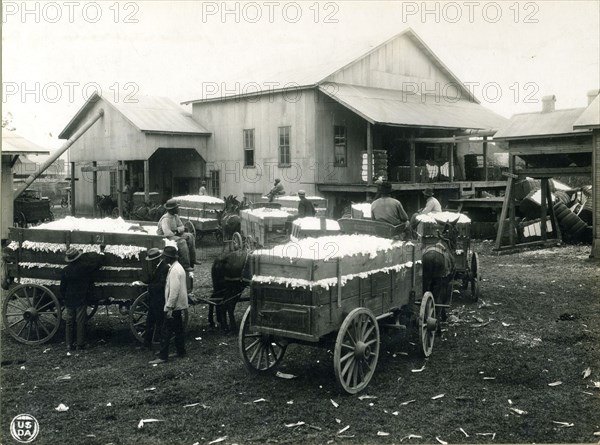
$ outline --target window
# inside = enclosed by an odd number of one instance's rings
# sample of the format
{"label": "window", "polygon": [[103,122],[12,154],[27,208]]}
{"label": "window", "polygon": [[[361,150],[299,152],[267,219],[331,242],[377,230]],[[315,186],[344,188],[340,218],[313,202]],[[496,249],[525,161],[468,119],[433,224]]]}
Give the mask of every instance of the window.
{"label": "window", "polygon": [[254,167],[254,150],[255,144],[254,133],[254,129],[243,130],[243,137],[244,159],[244,167]]}
{"label": "window", "polygon": [[279,166],[291,166],[290,140],[290,126],[284,127],[279,127]]}
{"label": "window", "polygon": [[347,166],[347,146],[346,127],[335,125],[334,128],[334,165],[339,166]]}
{"label": "window", "polygon": [[213,170],[209,172],[211,173],[210,174],[209,189],[210,187],[209,194],[212,196],[219,197],[221,193],[220,192],[220,172],[217,170]]}

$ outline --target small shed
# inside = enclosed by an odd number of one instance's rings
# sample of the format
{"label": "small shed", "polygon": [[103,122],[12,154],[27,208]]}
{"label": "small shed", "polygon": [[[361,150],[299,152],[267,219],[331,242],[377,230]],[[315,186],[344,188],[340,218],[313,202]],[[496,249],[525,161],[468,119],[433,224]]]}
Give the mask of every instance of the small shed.
{"label": "small shed", "polygon": [[49,151],[30,141],[24,138],[15,132],[2,128],[2,142],[1,153],[2,163],[0,192],[2,205],[2,212],[0,232],[1,239],[6,239],[8,235],[8,228],[13,226],[13,167],[19,158],[19,156],[26,155],[48,155]]}
{"label": "small shed", "polygon": [[104,96],[94,93],[59,134],[60,139],[70,139],[88,120],[102,109],[105,114],[85,132],[70,148],[71,175],[74,186],[73,201],[78,214],[93,214],[95,210],[95,197],[100,194],[109,195],[119,202],[126,186],[134,192],[144,192],[147,202],[151,193],[157,193],[161,202],[174,195],[184,195],[197,192],[206,170],[206,140],[210,133],[174,102],[168,98],[151,96],[137,96],[130,99],[122,98],[118,101],[108,95]]}
{"label": "small shed", "polygon": [[578,118],[573,125],[574,130],[584,130],[591,131],[593,139],[592,144],[592,193],[593,199],[592,203],[593,223],[593,239],[590,257],[600,259],[600,95],[596,95],[595,98]]}
{"label": "small shed", "polygon": [[[553,94],[542,98],[542,112],[518,114],[513,116],[506,125],[495,134],[494,139],[508,142],[510,172],[496,240],[496,249],[515,248],[515,212],[514,185],[516,179],[528,177],[541,180],[541,193],[540,222],[541,240],[535,244],[543,244],[561,239],[561,233],[553,207],[549,179],[558,176],[571,176],[575,175],[592,176],[592,153],[594,138],[590,129],[576,127],[575,124],[585,111],[585,107],[579,108],[555,110],[556,98]],[[502,246],[506,222],[508,222],[509,245]],[[549,217],[553,239],[548,239],[546,219]],[[599,92],[588,92],[588,107]],[[524,167],[517,167],[515,159],[518,156],[524,163]]]}

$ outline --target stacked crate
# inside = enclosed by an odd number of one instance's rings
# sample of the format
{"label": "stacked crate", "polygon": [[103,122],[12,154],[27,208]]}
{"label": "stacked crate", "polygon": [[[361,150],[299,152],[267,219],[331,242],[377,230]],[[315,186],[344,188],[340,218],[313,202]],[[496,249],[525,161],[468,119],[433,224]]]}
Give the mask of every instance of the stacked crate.
{"label": "stacked crate", "polygon": [[[384,180],[388,180],[388,159],[386,150],[373,150],[372,170],[373,174],[373,181],[380,177]],[[362,154],[362,180],[366,182],[368,179],[367,167],[368,163],[368,154],[365,150]]]}

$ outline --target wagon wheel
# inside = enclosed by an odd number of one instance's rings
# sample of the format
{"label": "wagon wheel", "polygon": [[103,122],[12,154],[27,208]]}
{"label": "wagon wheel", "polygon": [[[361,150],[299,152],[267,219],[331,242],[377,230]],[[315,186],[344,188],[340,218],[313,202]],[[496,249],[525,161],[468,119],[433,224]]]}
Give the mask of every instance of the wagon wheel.
{"label": "wagon wheel", "polygon": [[433,296],[431,292],[425,292],[421,301],[418,321],[417,326],[419,342],[420,347],[419,352],[425,357],[429,357],[432,352],[436,331],[438,327],[438,321],[436,317],[435,304]]}
{"label": "wagon wheel", "polygon": [[35,345],[42,344],[54,337],[60,325],[61,306],[55,294],[44,286],[33,284],[22,284],[13,288],[5,298],[2,309],[3,323],[9,334],[19,342],[24,344]]}
{"label": "wagon wheel", "polygon": [[114,218],[118,218],[119,216],[119,211],[118,207],[114,207],[111,212],[111,216]]}
{"label": "wagon wheel", "polygon": [[61,201],[61,208],[67,208],[68,206],[68,199],[66,198],[62,198]]}
{"label": "wagon wheel", "polygon": [[14,223],[16,227],[26,227],[27,224],[27,220],[23,212],[17,211],[14,214]]}
{"label": "wagon wheel", "polygon": [[[146,329],[146,323],[149,309],[148,292],[144,292],[135,299],[129,310],[129,322],[130,328],[134,336],[139,342],[143,343]],[[160,326],[155,326],[154,332],[152,338],[153,344],[159,344]],[[187,326],[189,318],[189,312],[186,310],[183,315],[183,323],[184,327]]]}
{"label": "wagon wheel", "polygon": [[232,247],[234,251],[240,250],[243,246],[244,245],[242,236],[239,232],[235,232],[232,236]]}
{"label": "wagon wheel", "polygon": [[255,249],[256,247],[256,242],[254,239],[251,235],[248,235],[245,240],[244,246],[247,251],[251,251]]}
{"label": "wagon wheel", "polygon": [[478,301],[480,294],[480,282],[482,279],[479,266],[479,259],[478,255],[475,251],[472,255],[470,267],[470,276],[471,296],[471,300],[474,302]]}
{"label": "wagon wheel", "polygon": [[264,373],[271,372],[282,360],[287,347],[287,342],[278,337],[271,335],[251,332],[250,327],[250,320],[252,307],[248,307],[241,321],[240,330],[238,341],[239,350],[246,367],[252,372],[257,373]]}
{"label": "wagon wheel", "polygon": [[347,393],[354,394],[360,392],[368,385],[374,373],[378,361],[380,340],[379,327],[375,317],[369,309],[363,308],[356,308],[344,319],[337,336],[334,353],[334,369],[338,383]]}
{"label": "wagon wheel", "polygon": [[184,227],[187,232],[193,235],[194,243],[194,247],[196,247],[196,237],[197,235],[195,227],[192,222],[188,221],[187,220],[184,224]]}

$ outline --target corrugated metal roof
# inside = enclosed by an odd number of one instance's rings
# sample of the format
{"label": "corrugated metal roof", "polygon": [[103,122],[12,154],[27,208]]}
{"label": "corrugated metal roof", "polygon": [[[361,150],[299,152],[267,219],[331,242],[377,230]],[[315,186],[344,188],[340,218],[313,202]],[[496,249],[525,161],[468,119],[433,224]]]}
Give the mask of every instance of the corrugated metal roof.
{"label": "corrugated metal roof", "polygon": [[585,130],[574,130],[573,126],[575,122],[584,111],[584,108],[558,110],[551,112],[542,112],[518,114],[511,117],[506,126],[502,127],[494,136],[494,139],[514,139],[575,134],[585,132]]}
{"label": "corrugated metal roof", "polygon": [[86,116],[89,109],[99,100],[104,100],[114,107],[140,131],[154,133],[172,133],[187,134],[207,135],[211,133],[197,122],[177,104],[169,98],[152,96],[137,96],[128,102],[124,101],[115,102],[108,96],[101,96],[95,93],[89,99],[62,131],[59,136],[60,139],[67,139],[76,131],[80,123]]}
{"label": "corrugated metal roof", "polygon": [[581,129],[600,128],[600,95],[598,95],[579,117],[573,125],[574,129]]}
{"label": "corrugated metal roof", "polygon": [[6,130],[7,129],[2,128],[2,153],[9,153],[14,155],[19,154],[50,154],[49,150],[44,148],[24,138],[15,132]]}
{"label": "corrugated metal roof", "polygon": [[446,98],[438,96],[426,96],[398,91],[335,83],[336,84],[325,84],[319,87],[322,92],[363,117],[372,123],[408,126],[431,127],[454,129],[498,129],[507,123],[505,118],[472,101],[464,100],[457,101],[451,98]]}

